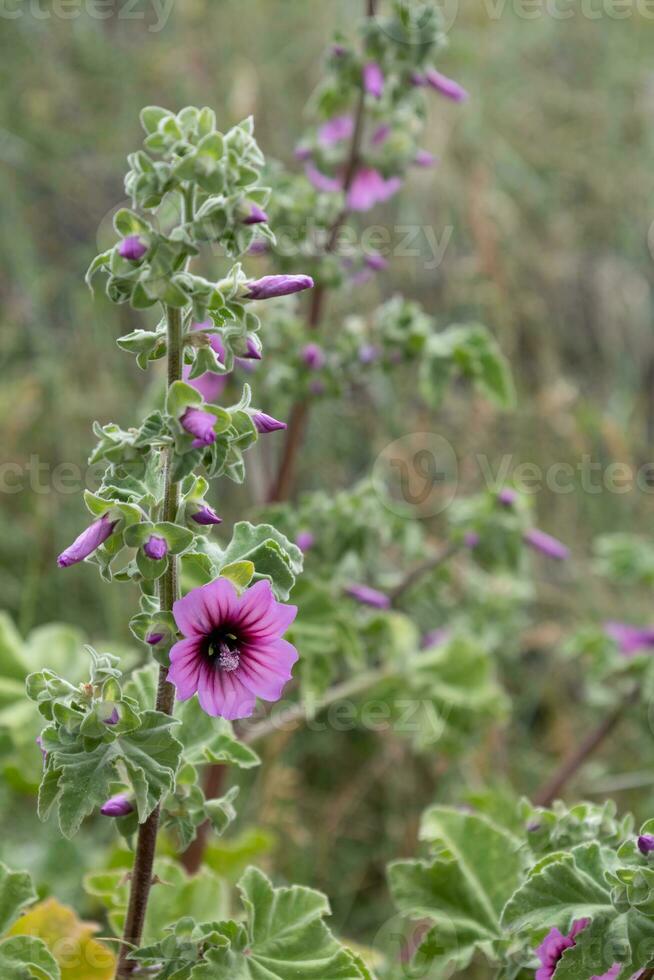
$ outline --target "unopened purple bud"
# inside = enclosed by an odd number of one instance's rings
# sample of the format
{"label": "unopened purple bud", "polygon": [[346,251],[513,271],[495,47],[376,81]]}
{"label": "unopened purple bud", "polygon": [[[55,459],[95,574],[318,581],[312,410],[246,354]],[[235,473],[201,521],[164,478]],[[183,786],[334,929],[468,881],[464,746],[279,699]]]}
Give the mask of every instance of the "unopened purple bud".
{"label": "unopened purple bud", "polygon": [[476,548],[480,542],[480,537],[478,533],[474,532],[467,532],[464,537],[464,546],[472,550]]}
{"label": "unopened purple bud", "polygon": [[115,817],[123,817],[128,815],[134,811],[134,807],[128,797],[124,794],[118,794],[109,799],[100,809],[100,813],[106,816]]}
{"label": "unopened purple bud", "polygon": [[311,148],[307,146],[299,145],[294,149],[294,156],[296,160],[303,162],[310,160],[313,154]]}
{"label": "unopened purple bud", "polygon": [[449,635],[449,630],[445,628],[437,628],[424,635],[421,642],[421,649],[430,649],[439,646],[446,640]]}
{"label": "unopened purple bud", "polygon": [[155,646],[159,644],[164,638],[165,634],[161,632],[152,631],[147,634],[145,638],[146,643],[151,646]]}
{"label": "unopened purple bud", "polygon": [[438,158],[425,149],[419,149],[414,158],[414,165],[425,168],[430,168],[438,163]]}
{"label": "unopened purple bud", "polygon": [[512,507],[516,504],[518,497],[517,492],[510,488],[503,488],[498,494],[497,499],[504,507]]}
{"label": "unopened purple bud", "polygon": [[261,223],[266,223],[269,219],[267,213],[256,204],[251,204],[249,210],[249,214],[243,219],[243,223],[247,225],[253,225]]}
{"label": "unopened purple bud", "polygon": [[151,535],[145,543],[143,547],[143,551],[147,557],[153,560],[161,560],[168,554],[168,542],[163,538],[156,535]]}
{"label": "unopened purple bud", "polygon": [[189,407],[185,412],[180,419],[181,425],[187,432],[195,437],[192,444],[194,448],[198,448],[210,445],[214,443],[216,439],[216,435],[214,429],[216,421],[216,416],[206,411],[197,408]]}
{"label": "unopened purple bud", "polygon": [[315,535],[309,531],[300,531],[295,540],[296,545],[300,548],[301,551],[305,553],[313,547],[315,543]]}
{"label": "unopened purple bud", "polygon": [[318,138],[323,145],[328,146],[350,139],[354,133],[355,123],[352,115],[340,115],[329,120],[321,126],[318,132]]}
{"label": "unopened purple bud", "polygon": [[266,254],[268,252],[269,248],[268,242],[262,239],[260,239],[252,242],[248,249],[248,254],[252,256],[257,256]]}
{"label": "unopened purple bud", "polygon": [[369,606],[380,609],[389,609],[391,605],[391,601],[389,597],[379,591],[365,585],[353,585],[346,588],[346,593],[360,603]]}
{"label": "unopened purple bud", "polygon": [[130,261],[140,261],[147,252],[148,248],[139,237],[134,235],[124,238],[121,242],[118,249],[120,256]]}
{"label": "unopened purple bud", "polygon": [[416,87],[423,87],[427,85],[427,80],[424,74],[417,72],[412,72],[410,78],[411,84]]}
{"label": "unopened purple bud", "polygon": [[524,533],[524,542],[534,550],[553,560],[567,560],[570,556],[570,549],[557,539],[538,529],[531,529]]}
{"label": "unopened purple bud", "polygon": [[103,720],[106,725],[112,726],[116,725],[120,720],[120,716],[117,707],[114,706],[112,712],[108,717]]}
{"label": "unopened purple bud", "polygon": [[61,568],[68,567],[83,560],[94,552],[114,531],[117,521],[111,519],[109,515],[105,514],[88,527],[57,559],[57,563]]}
{"label": "unopened purple bud", "polygon": [[381,98],[384,90],[384,78],[383,71],[377,62],[369,62],[364,66],[363,73],[364,87],[367,93],[377,98]]}
{"label": "unopened purple bud", "polygon": [[314,280],[309,275],[270,275],[257,280],[250,281],[246,284],[244,298],[251,300],[264,300],[293,294],[314,287]]}
{"label": "unopened purple bud", "polygon": [[302,355],[302,359],[307,366],[313,370],[319,370],[325,365],[325,354],[321,346],[315,343],[309,343],[303,348]]}
{"label": "unopened purple bud", "polygon": [[258,432],[263,434],[287,428],[287,424],[272,417],[262,412],[257,412],[252,417],[253,422]]}
{"label": "unopened purple bud", "polygon": [[38,735],[35,740],[38,747],[41,753],[43,762],[45,763],[47,756],[47,752],[44,747],[44,743],[41,735]]}
{"label": "unopened purple bud", "polygon": [[457,102],[463,102],[469,98],[468,92],[458,83],[439,72],[436,69],[430,68],[425,73],[425,80],[428,85],[450,100]]}
{"label": "unopened purple bud", "polygon": [[391,126],[386,123],[380,125],[373,133],[371,140],[372,145],[378,146],[384,143],[388,138],[391,132]]}
{"label": "unopened purple bud", "polygon": [[343,183],[341,178],[326,175],[311,163],[307,163],[305,167],[305,173],[308,179],[315,188],[320,191],[326,193],[339,193],[343,188]]}
{"label": "unopened purple bud", "polygon": [[244,353],[239,356],[242,358],[252,360],[261,360],[262,356],[261,351],[252,337],[248,337],[246,343],[246,349]]}
{"label": "unopened purple bud", "polygon": [[222,523],[222,520],[210,506],[206,504],[202,504],[198,508],[191,516],[191,519],[201,526],[210,526]]}
{"label": "unopened purple bud", "polygon": [[309,386],[309,390],[311,394],[317,397],[324,395],[326,391],[326,387],[323,381],[319,378],[315,378],[311,380]]}
{"label": "unopened purple bud", "polygon": [[339,58],[344,56],[347,52],[347,49],[344,44],[336,43],[332,45],[331,52],[332,56]]}
{"label": "unopened purple bud", "polygon": [[637,843],[641,853],[646,856],[654,851],[654,835],[650,834],[639,835]]}
{"label": "unopened purple bud", "polygon": [[375,271],[384,271],[388,266],[388,261],[385,257],[378,253],[372,253],[365,256],[365,263],[367,267]]}

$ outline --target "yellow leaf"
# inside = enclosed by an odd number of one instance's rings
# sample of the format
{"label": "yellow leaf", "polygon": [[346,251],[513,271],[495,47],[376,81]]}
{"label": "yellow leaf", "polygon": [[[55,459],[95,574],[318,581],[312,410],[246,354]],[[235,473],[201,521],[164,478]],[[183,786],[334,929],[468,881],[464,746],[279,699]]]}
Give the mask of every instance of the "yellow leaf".
{"label": "yellow leaf", "polygon": [[95,924],[81,921],[72,909],[59,903],[56,899],[51,898],[35,905],[13,925],[6,935],[11,936],[26,935],[41,938],[61,967],[61,980],[112,980],[116,966],[114,954],[103,944],[92,938],[98,928]]}

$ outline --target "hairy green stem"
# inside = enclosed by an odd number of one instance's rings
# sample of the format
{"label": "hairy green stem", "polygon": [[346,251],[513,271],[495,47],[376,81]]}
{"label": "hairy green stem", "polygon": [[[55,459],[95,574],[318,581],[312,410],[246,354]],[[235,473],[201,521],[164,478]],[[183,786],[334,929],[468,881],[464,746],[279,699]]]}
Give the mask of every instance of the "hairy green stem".
{"label": "hairy green stem", "polygon": [[[135,966],[128,961],[130,950],[140,944],[152,881],[152,875],[160,815],[158,806],[139,829],[133,868],[131,875],[131,888],[116,978],[129,977]],[[169,386],[182,377],[183,326],[182,310],[166,307],[167,326],[168,380]],[[167,522],[175,522],[179,505],[179,484],[172,478],[173,451],[172,447],[166,451],[164,470],[164,491],[162,519]],[[178,558],[169,554],[168,567],[159,584],[160,604],[162,611],[172,611],[173,604],[178,596]],[[167,680],[168,669],[162,665],[159,671],[156,710],[172,716],[176,689]]]}

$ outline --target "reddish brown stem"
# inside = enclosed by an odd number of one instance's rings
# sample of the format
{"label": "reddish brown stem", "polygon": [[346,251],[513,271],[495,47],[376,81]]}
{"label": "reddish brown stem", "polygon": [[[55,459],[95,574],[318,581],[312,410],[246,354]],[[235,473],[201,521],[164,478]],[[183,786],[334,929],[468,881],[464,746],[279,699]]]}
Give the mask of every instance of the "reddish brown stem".
{"label": "reddish brown stem", "polygon": [[639,689],[634,689],[617,705],[615,709],[603,718],[600,724],[588,734],[576,748],[564,760],[559,768],[548,781],[534,796],[534,803],[539,806],[549,807],[560,795],[565,787],[617,726],[632,705],[638,701],[640,694]]}
{"label": "reddish brown stem", "polygon": [[[206,821],[198,827],[196,838],[182,855],[181,861],[188,874],[195,874],[200,870],[211,829],[210,821]],[[227,767],[222,765],[211,765],[207,770],[203,787],[206,799],[215,799],[221,795],[227,772]]]}

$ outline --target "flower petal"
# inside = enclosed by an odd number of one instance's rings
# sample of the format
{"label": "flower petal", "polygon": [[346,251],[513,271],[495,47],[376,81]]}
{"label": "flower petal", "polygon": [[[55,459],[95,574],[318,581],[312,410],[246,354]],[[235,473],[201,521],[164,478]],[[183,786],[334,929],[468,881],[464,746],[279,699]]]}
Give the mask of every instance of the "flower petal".
{"label": "flower petal", "polygon": [[207,585],[194,589],[181,599],[174,602],[173,613],[177,624],[182,633],[187,637],[207,636],[216,626],[234,617],[237,612],[237,594],[234,586],[227,578],[219,578]]}
{"label": "flower petal", "polygon": [[291,678],[291,669],[298,659],[298,653],[293,645],[282,639],[278,639],[273,642],[265,644],[256,644],[244,646],[240,649],[241,659],[238,671],[239,679],[252,693],[267,701],[275,701],[280,698],[285,685]]}
{"label": "flower petal", "polygon": [[199,640],[196,638],[179,641],[171,648],[170,655],[171,664],[168,674],[168,679],[176,688],[177,699],[181,701],[187,700],[195,694],[198,688],[200,669],[202,665],[202,657]]}
{"label": "flower petal", "polygon": [[227,672],[218,669],[213,665],[206,663],[202,665],[198,690],[198,697],[201,706],[206,713],[214,717],[223,717],[229,720],[233,720],[248,717],[253,713],[257,698],[241,682],[238,675],[240,671]]}
{"label": "flower petal", "polygon": [[294,620],[297,614],[297,607],[293,605],[282,604],[275,600],[269,580],[261,580],[244,592],[238,602],[238,624],[248,638],[280,637]]}

